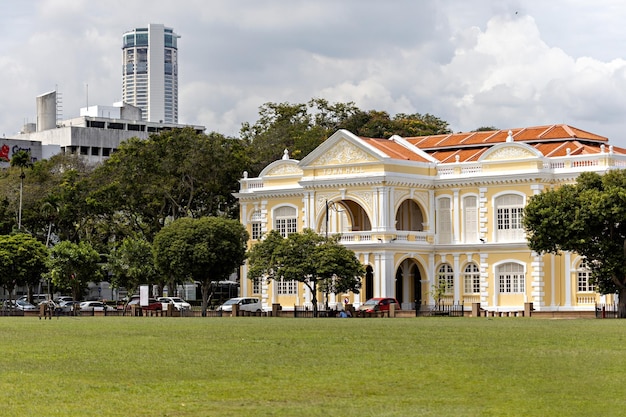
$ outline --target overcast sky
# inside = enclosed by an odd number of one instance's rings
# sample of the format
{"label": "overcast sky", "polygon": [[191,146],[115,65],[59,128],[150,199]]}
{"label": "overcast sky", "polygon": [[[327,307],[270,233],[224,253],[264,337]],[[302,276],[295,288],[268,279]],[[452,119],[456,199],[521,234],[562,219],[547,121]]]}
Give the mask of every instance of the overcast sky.
{"label": "overcast sky", "polygon": [[203,125],[210,130],[236,137],[243,122],[255,123],[259,106],[267,102],[305,103],[316,96],[332,102],[354,102],[361,110],[378,110],[390,113],[430,113],[448,122],[453,131],[469,131],[485,125],[503,129],[564,123],[608,137],[613,145],[626,147],[626,1],[503,0],[189,0],[0,0],[0,133],[9,136],[36,119],[35,96],[57,89],[62,95],[62,118],[76,117],[85,105],[108,105],[121,100],[122,34],[131,29],[159,22],[179,33],[179,122]]}

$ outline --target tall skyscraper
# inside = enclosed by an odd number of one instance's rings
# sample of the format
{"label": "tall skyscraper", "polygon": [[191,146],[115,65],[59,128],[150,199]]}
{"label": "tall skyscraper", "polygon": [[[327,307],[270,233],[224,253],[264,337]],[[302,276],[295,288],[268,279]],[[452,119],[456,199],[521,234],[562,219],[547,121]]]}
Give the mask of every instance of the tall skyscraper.
{"label": "tall skyscraper", "polygon": [[177,40],[180,36],[171,29],[161,24],[151,24],[146,28],[139,28],[126,32],[123,36],[123,73],[122,98],[124,102],[139,107],[142,111],[142,117],[144,121],[167,123],[178,123],[178,89]]}

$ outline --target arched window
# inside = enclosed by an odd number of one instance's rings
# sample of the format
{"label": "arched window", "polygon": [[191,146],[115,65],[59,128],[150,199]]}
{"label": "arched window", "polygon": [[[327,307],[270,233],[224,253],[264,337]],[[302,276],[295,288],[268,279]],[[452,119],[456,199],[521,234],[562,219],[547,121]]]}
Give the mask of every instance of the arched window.
{"label": "arched window", "polygon": [[252,214],[251,218],[251,222],[252,233],[251,238],[254,240],[260,240],[263,234],[262,229],[262,218],[261,211],[257,210]]}
{"label": "arched window", "polygon": [[525,290],[525,274],[523,265],[511,262],[500,265],[497,268],[496,274],[498,278],[499,288],[499,293],[523,293]]}
{"label": "arched window", "polygon": [[464,294],[475,294],[480,292],[480,269],[476,263],[472,262],[467,264],[464,270],[464,276],[463,274],[464,282]]}
{"label": "arched window", "polygon": [[506,194],[495,199],[496,213],[496,226],[497,234],[496,238],[498,242],[511,241],[518,241],[524,239],[524,231],[522,223],[523,207],[524,202],[522,196],[514,194]]}
{"label": "arched window", "polygon": [[591,271],[586,261],[582,261],[580,265],[577,272],[578,292],[595,292],[595,286],[591,280]]}
{"label": "arched window", "polygon": [[438,285],[445,287],[445,293],[452,293],[454,288],[454,275],[452,266],[448,263],[444,263],[439,267],[438,274]]}
{"label": "arched window", "polygon": [[477,242],[479,237],[478,207],[477,200],[477,196],[468,196],[463,199],[464,233],[464,242],[469,243]]}
{"label": "arched window", "polygon": [[283,206],[274,210],[274,229],[280,232],[283,237],[286,237],[290,234],[297,232],[297,212],[295,208],[287,206]]}
{"label": "arched window", "polygon": [[448,244],[452,242],[452,223],[451,202],[450,198],[445,197],[438,199],[437,207],[437,226],[438,242],[442,244]]}
{"label": "arched window", "polygon": [[404,231],[422,231],[424,219],[420,207],[412,200],[404,200],[400,206],[396,214],[396,229]]}

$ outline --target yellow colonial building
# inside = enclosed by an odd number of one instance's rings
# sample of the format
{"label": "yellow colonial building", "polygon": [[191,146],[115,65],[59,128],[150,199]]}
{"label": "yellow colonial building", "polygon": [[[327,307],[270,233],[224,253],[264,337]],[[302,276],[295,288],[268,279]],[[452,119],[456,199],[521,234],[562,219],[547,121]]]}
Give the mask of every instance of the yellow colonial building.
{"label": "yellow colonial building", "polygon": [[[240,202],[240,219],[250,232],[252,246],[273,228],[285,235],[308,228],[323,234],[340,234],[342,244],[354,251],[367,270],[360,294],[330,295],[331,308],[346,301],[357,306],[372,297],[396,297],[404,309],[427,309],[434,304],[434,286],[445,284],[444,303],[464,305],[467,311],[478,302],[483,310],[494,312],[522,311],[531,302],[535,311],[556,312],[594,311],[596,303],[613,301],[612,297],[600,296],[595,292],[583,259],[575,253],[540,255],[529,250],[522,224],[523,207],[532,195],[574,181],[580,173],[586,171],[602,172],[626,167],[626,150],[610,147],[606,138],[564,124],[516,129],[406,138],[395,136],[385,139],[359,137],[346,130],[338,131],[301,161],[290,159],[287,149],[283,158],[268,165],[256,179],[244,175],[237,197]],[[245,264],[241,272],[241,294],[247,296],[259,296],[267,309],[277,302],[285,309],[310,305],[312,298],[304,286],[296,282],[249,281]]]}

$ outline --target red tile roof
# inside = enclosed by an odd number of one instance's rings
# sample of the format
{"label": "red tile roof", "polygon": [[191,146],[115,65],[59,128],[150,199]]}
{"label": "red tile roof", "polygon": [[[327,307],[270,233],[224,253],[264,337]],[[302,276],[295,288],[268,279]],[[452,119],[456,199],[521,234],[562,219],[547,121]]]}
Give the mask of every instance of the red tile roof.
{"label": "red tile roof", "polygon": [[[606,146],[604,152],[608,152],[608,138],[585,131],[568,125],[552,125],[511,129],[505,130],[458,133],[404,138],[405,141],[426,153],[442,163],[452,163],[457,161],[462,162],[477,161],[481,155],[494,145],[506,142],[510,131],[514,142],[520,142],[525,143],[533,147],[546,157],[566,156],[569,148],[569,155],[596,154],[602,152],[601,147]],[[418,153],[411,150],[392,139],[360,138],[367,143],[383,152],[393,159],[427,162],[429,161]],[[613,148],[613,153],[626,154],[626,149],[618,148]]]}
{"label": "red tile roof", "polygon": [[413,161],[424,162],[430,162],[419,153],[411,150],[404,146],[393,140],[387,139],[367,138],[361,137],[360,139],[371,146],[383,152],[391,158],[396,159]]}

